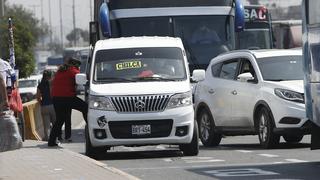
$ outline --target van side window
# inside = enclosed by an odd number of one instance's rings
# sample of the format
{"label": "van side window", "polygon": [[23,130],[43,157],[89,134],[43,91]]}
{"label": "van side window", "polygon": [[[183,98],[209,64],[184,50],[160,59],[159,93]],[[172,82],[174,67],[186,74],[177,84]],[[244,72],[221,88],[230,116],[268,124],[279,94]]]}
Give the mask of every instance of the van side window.
{"label": "van side window", "polygon": [[232,61],[228,61],[224,63],[223,63],[220,74],[220,78],[233,80],[235,79],[235,75],[237,68],[238,64],[238,60],[230,60]]}
{"label": "van side window", "polygon": [[222,64],[223,63],[217,63],[219,64],[215,64],[211,66],[212,74],[213,77],[219,77],[220,75]]}

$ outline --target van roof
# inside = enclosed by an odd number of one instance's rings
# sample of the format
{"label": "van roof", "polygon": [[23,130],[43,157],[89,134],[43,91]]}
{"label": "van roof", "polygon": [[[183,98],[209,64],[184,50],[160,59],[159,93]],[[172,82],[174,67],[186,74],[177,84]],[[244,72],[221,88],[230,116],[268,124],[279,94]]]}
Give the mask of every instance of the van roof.
{"label": "van roof", "polygon": [[130,37],[112,38],[104,40],[98,40],[95,46],[95,49],[118,49],[126,48],[147,47],[178,47],[183,48],[183,46],[182,42],[180,38],[172,37],[146,36],[143,36],[139,37]]}

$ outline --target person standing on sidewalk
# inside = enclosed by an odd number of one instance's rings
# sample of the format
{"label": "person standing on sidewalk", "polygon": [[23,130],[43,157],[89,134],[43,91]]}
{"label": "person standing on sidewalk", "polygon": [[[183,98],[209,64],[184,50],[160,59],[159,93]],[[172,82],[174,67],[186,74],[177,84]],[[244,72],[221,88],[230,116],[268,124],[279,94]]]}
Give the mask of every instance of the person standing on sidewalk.
{"label": "person standing on sidewalk", "polygon": [[13,112],[9,109],[8,96],[7,94],[5,81],[3,79],[1,75],[0,77],[0,152],[2,152],[21,148],[22,146],[22,139],[20,135],[16,119],[13,115]]}
{"label": "person standing on sidewalk", "polygon": [[[41,112],[43,121],[44,129],[44,138],[43,140],[47,141],[50,133],[50,130],[52,126],[56,120],[56,116],[52,101],[50,90],[52,75],[53,77],[53,72],[49,70],[45,70],[44,69],[43,74],[41,81],[37,87],[37,90],[36,97],[41,106]],[[61,132],[58,137],[59,141],[61,138]]]}
{"label": "person standing on sidewalk", "polygon": [[[71,122],[71,110],[74,109],[82,112],[84,120],[87,121],[87,109],[88,105],[81,99],[76,96],[76,91],[75,76],[80,72],[79,67],[82,63],[80,61],[74,58],[69,58],[67,62],[59,68],[52,82],[52,89],[51,93],[54,107],[56,114],[57,119],[53,126],[52,130],[51,130],[48,142],[48,146],[56,146],[58,145],[56,141],[63,124],[64,123]],[[66,132],[65,139],[68,140],[71,136],[71,132]]]}

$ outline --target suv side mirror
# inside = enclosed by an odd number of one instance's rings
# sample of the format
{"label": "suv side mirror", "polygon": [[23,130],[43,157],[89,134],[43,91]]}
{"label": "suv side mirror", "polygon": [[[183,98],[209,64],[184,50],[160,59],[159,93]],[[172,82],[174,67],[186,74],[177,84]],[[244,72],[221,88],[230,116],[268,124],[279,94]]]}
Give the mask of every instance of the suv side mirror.
{"label": "suv side mirror", "polygon": [[86,74],[82,73],[78,73],[80,74],[76,74],[75,81],[76,79],[76,84],[79,85],[86,85],[87,81],[88,82]]}
{"label": "suv side mirror", "polygon": [[191,79],[196,82],[203,81],[205,78],[205,70],[201,69],[195,69],[192,74],[192,75]]}
{"label": "suv side mirror", "polygon": [[239,74],[237,77],[237,80],[241,82],[255,82],[255,80],[253,76],[250,72],[246,72],[246,73]]}

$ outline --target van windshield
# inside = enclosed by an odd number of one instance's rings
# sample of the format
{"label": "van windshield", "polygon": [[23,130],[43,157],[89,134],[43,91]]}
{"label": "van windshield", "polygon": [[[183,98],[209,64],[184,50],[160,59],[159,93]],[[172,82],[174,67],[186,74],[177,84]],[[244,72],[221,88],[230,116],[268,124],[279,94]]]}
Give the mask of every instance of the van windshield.
{"label": "van windshield", "polygon": [[144,48],[133,48],[119,49],[101,50],[96,52],[94,68],[94,74],[93,81],[100,83],[106,82],[107,83],[112,82],[135,81],[176,81],[185,80],[187,77],[186,72],[186,68],[183,57],[183,53],[180,48],[172,47],[148,47]]}

